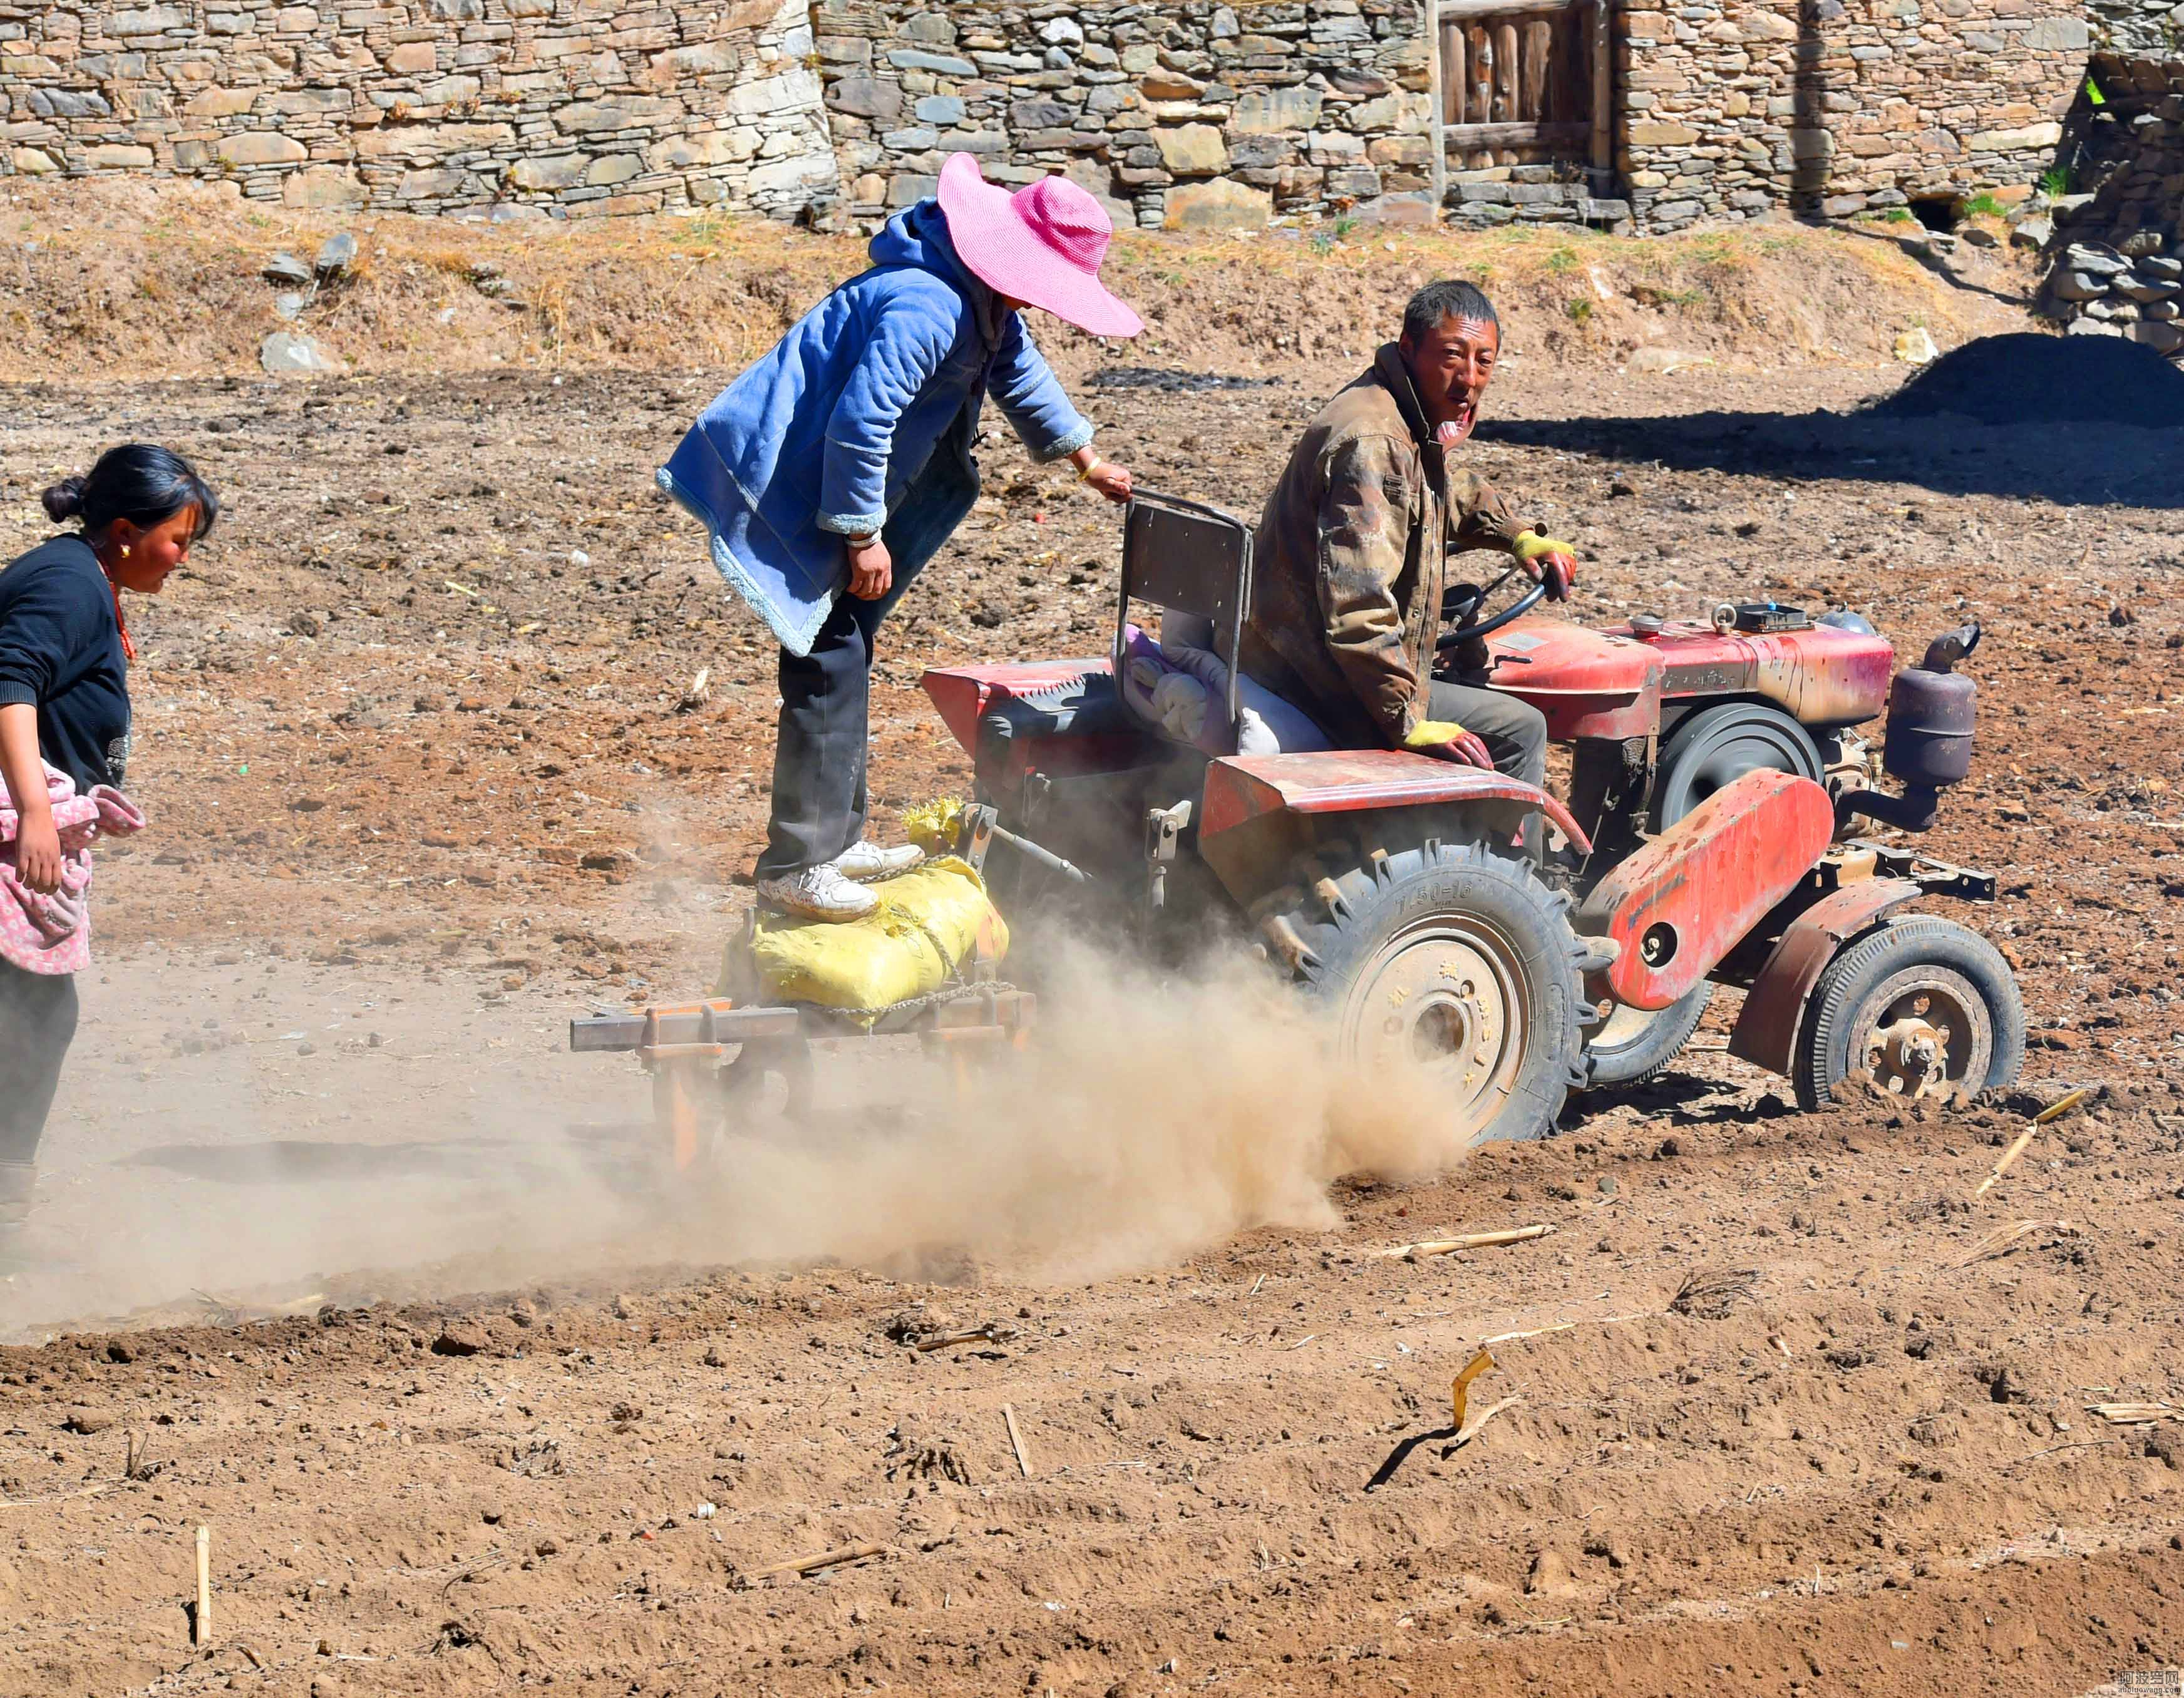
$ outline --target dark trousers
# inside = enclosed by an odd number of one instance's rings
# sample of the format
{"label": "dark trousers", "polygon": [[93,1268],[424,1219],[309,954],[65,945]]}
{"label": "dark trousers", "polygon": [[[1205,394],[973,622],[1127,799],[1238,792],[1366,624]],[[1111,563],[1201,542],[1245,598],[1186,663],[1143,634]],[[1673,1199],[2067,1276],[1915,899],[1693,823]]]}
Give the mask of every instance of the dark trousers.
{"label": "dark trousers", "polygon": [[1435,680],[1430,683],[1427,715],[1435,721],[1457,722],[1485,742],[1498,771],[1539,787],[1544,784],[1549,738],[1545,718],[1538,709],[1513,696],[1484,688]]}
{"label": "dark trousers", "polygon": [[78,999],[73,975],[36,975],[0,960],[0,1165],[24,1166],[34,1162],[78,1018]]}
{"label": "dark trousers", "polygon": [[870,678],[877,629],[918,573],[914,565],[906,571],[898,568],[887,596],[870,602],[841,593],[805,657],[780,651],[777,674],[780,697],[768,843],[755,869],[759,878],[777,877],[834,860],[862,837],[867,805],[866,774]]}

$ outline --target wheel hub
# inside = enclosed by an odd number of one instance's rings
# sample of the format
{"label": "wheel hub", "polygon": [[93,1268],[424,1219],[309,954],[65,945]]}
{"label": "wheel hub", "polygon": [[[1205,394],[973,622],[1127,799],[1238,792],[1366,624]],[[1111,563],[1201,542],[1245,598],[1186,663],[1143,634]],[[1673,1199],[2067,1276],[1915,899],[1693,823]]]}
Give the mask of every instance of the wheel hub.
{"label": "wheel hub", "polygon": [[1476,982],[1466,977],[1451,983],[1445,978],[1407,994],[1382,1022],[1382,1033],[1392,1049],[1407,1050],[1408,1060],[1426,1066],[1459,1066],[1468,1070],[1489,1064],[1498,1027],[1507,1016],[1492,999],[1480,996]]}
{"label": "wheel hub", "polygon": [[1948,1040],[1944,1032],[1919,1018],[1901,1019],[1875,1032],[1869,1054],[1869,1068],[1878,1083],[1894,1093],[1919,1098],[1947,1082]]}
{"label": "wheel hub", "polygon": [[1356,1055],[1367,1078],[1394,1066],[1425,1071],[1435,1095],[1457,1110],[1466,1137],[1485,1129],[1507,1098],[1522,1065],[1527,1040],[1521,957],[1500,935],[1460,920],[1435,920],[1390,939],[1351,993]]}
{"label": "wheel hub", "polygon": [[1976,1088],[1975,1081],[1985,1077],[1991,1040],[1983,1012],[1975,997],[1957,975],[1942,971],[1922,973],[1915,970],[1888,980],[1868,1002],[1863,1042],[1851,1051],[1876,1088],[1908,1099],[1948,1098]]}

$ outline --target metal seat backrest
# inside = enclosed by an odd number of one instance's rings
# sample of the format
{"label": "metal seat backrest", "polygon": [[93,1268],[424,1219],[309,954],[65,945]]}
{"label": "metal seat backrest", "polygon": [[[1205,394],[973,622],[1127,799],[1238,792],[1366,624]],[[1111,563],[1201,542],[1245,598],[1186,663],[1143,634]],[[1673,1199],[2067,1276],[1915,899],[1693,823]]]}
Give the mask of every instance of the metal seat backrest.
{"label": "metal seat backrest", "polygon": [[1134,495],[1126,509],[1119,604],[1112,650],[1118,688],[1123,675],[1125,631],[1133,599],[1212,621],[1218,654],[1228,670],[1226,708],[1233,735],[1240,731],[1238,665],[1243,624],[1249,610],[1252,582],[1253,531],[1244,521],[1209,505],[1144,490]]}

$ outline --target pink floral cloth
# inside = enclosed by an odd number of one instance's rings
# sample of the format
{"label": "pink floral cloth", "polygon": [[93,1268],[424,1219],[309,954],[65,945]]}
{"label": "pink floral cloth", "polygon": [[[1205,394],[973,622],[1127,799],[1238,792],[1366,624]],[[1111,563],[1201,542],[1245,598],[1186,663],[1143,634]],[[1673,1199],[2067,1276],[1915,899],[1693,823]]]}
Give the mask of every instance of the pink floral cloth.
{"label": "pink floral cloth", "polygon": [[33,891],[21,882],[17,870],[19,813],[3,781],[0,781],[0,958],[25,971],[47,975],[74,974],[88,966],[91,929],[87,899],[92,876],[91,844],[102,835],[128,836],[146,824],[142,813],[122,793],[103,784],[80,796],[70,777],[48,765],[44,768],[49,799],[63,854],[62,886],[51,895]]}

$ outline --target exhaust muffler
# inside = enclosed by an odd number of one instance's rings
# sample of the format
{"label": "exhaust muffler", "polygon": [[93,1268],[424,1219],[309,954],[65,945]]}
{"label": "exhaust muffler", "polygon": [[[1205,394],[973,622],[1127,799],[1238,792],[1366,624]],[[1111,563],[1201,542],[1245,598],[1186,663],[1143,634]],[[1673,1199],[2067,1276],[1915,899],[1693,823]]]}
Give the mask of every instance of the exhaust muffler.
{"label": "exhaust muffler", "polygon": [[1905,787],[1900,797],[1864,788],[1844,793],[1836,800],[1839,829],[1858,815],[1909,832],[1925,832],[1935,823],[1940,791],[1962,782],[1969,775],[1975,739],[1976,684],[1953,669],[1975,649],[1982,628],[1975,621],[1935,637],[1919,667],[1904,667],[1892,682],[1884,740],[1883,768]]}

